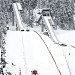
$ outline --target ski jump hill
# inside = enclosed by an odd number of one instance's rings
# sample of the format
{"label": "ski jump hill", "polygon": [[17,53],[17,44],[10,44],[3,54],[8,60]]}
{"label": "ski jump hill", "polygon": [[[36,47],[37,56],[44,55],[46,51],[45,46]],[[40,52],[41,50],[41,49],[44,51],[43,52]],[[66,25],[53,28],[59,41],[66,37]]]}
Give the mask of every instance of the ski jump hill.
{"label": "ski jump hill", "polygon": [[[55,43],[51,41],[50,38],[42,34],[39,34],[34,31],[8,31],[6,39],[6,51],[7,49],[6,56],[6,60],[8,63],[8,65],[13,63],[15,66],[14,68],[14,65],[12,70],[17,69],[15,70],[18,74],[19,72],[18,73],[20,67],[23,75],[26,73],[26,74],[30,74],[32,70],[37,70],[39,75],[44,74],[44,75],[46,74],[50,75],[48,74],[56,75],[56,74],[58,75],[63,74],[61,75],[66,75],[66,74],[70,75],[69,69],[68,68],[67,63],[65,59],[65,55],[64,57],[63,52],[61,48],[61,47],[55,44],[53,44]],[[11,67],[10,65],[9,69]]]}
{"label": "ski jump hill", "polygon": [[[12,73],[12,75],[19,75],[19,69],[21,69],[21,71],[22,75],[31,74],[32,69],[33,70],[37,70],[38,71],[38,75],[71,75],[72,68],[71,70],[70,67],[66,58],[66,55],[65,55],[63,50],[61,46],[57,44],[56,44],[47,36],[43,34],[37,33],[39,32],[29,30],[25,30],[22,26],[20,13],[19,13],[16,3],[13,3],[13,7],[17,18],[17,21],[20,27],[20,29],[24,29],[24,32],[23,30],[21,31],[12,31],[8,30],[7,32],[6,43],[6,60],[8,64],[7,65],[6,69]],[[49,32],[51,32],[53,37],[55,41],[57,41],[52,31]],[[50,24],[47,24],[49,29],[51,30],[50,26],[48,25]],[[48,23],[47,20],[46,22]],[[71,67],[73,67],[72,65]]]}

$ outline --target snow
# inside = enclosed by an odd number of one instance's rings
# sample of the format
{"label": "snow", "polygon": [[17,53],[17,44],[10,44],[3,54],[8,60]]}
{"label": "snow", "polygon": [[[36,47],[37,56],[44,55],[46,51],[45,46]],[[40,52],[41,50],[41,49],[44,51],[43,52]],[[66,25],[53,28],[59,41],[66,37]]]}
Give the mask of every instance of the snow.
{"label": "snow", "polygon": [[[6,53],[6,61],[8,62],[7,67],[9,68],[7,70],[11,70],[12,71],[12,70],[16,70],[16,73],[19,73],[19,72],[17,72],[17,71],[19,71],[19,68],[22,67],[24,69],[23,51],[22,51],[23,49],[22,49],[23,48],[20,40],[21,40],[21,37],[18,35],[19,33],[17,33],[17,36],[16,36],[16,33],[14,33],[14,36],[13,33],[14,31],[11,32],[9,31],[9,33],[7,34],[7,37],[8,39],[6,41],[7,44],[6,44],[6,50],[7,50],[7,53]],[[16,65],[14,69],[14,66],[12,65],[12,62],[14,65]],[[9,41],[12,40],[12,42]],[[10,68],[13,68],[13,69],[10,69]],[[14,72],[12,73],[13,74]],[[16,69],[16,68],[18,68]],[[13,36],[12,36],[13,35]],[[16,37],[15,36],[16,36]],[[17,65],[16,64],[17,64]],[[10,66],[9,66],[10,65]],[[23,71],[24,72],[24,71]],[[18,75],[18,74],[17,75]]]}
{"label": "snow", "polygon": [[75,47],[75,41],[74,43],[75,39],[75,30],[55,30],[54,32],[59,40],[61,42],[68,45],[66,46],[68,47],[62,47],[62,48],[67,60],[71,73],[72,74],[74,75],[75,71],[74,67],[75,69],[74,61],[75,63],[75,61],[74,57],[75,59],[75,48],[72,47],[73,45]]}
{"label": "snow", "polygon": [[61,42],[68,45],[72,45],[75,46],[75,41],[74,43],[75,39],[75,30],[55,30],[54,32],[59,40]]}
{"label": "snow", "polygon": [[[25,32],[17,31],[9,31],[7,32],[6,43],[6,59],[7,63],[8,63],[6,67],[7,71],[10,71],[13,75],[17,74],[15,75],[19,75],[19,68],[21,68],[22,74],[23,75],[27,74],[31,74],[31,71],[35,69],[36,70],[38,70],[38,74],[41,75],[41,74],[43,75],[47,74],[50,75],[48,74],[55,75],[60,75],[57,69],[53,60],[44,44],[40,38],[35,32],[31,31],[28,32],[24,31]],[[60,47],[60,46],[55,44],[46,36],[42,34],[40,34],[42,38],[43,38],[50,50],[57,63],[57,65],[63,75],[70,75],[70,73],[71,72],[72,75],[74,72],[74,68],[73,70],[74,64],[74,57],[73,52],[74,54],[74,48],[70,47]],[[69,71],[68,67],[67,66],[66,61],[64,56],[66,56],[67,61],[70,69],[70,72]],[[13,63],[14,65],[11,64]],[[58,36],[60,36],[59,34]],[[70,56],[69,54],[70,52]]]}
{"label": "snow", "polygon": [[[60,75],[58,71],[59,68],[59,70],[60,70],[62,75],[72,75],[74,74],[74,70],[75,66],[74,65],[74,61],[75,53],[74,48],[71,47],[70,45],[71,45],[75,46],[75,43],[73,41],[75,36],[74,35],[74,31],[70,32],[69,30],[69,32],[65,31],[64,32],[63,31],[61,36],[61,33],[60,35],[61,31],[58,30],[57,33],[55,30],[58,39],[62,42],[68,44],[68,46],[67,47],[63,47],[57,44],[53,44],[55,43],[51,40],[52,39],[46,36],[47,35],[40,34],[40,35],[43,39],[45,41],[46,45],[44,43],[40,37],[39,38],[38,34],[33,31],[28,31],[30,32],[24,31],[10,31],[10,29],[7,33],[6,42],[6,47],[5,45],[6,51],[6,60],[8,64],[7,65],[5,69],[6,70],[12,73],[12,75],[19,75],[19,69],[21,69],[21,71],[22,75],[26,75],[24,74],[30,75],[32,70],[37,70],[39,75]],[[21,20],[23,19],[20,19],[20,15],[17,9],[16,4],[13,4],[16,15],[20,28],[23,29],[22,23]],[[50,54],[49,53],[47,48],[48,46],[49,50],[54,58],[55,62],[56,61],[57,66],[56,68],[56,66]],[[53,32],[50,33],[54,34]],[[49,27],[49,22],[48,25]],[[50,26],[49,28],[51,29]],[[54,37],[56,40],[55,36]],[[57,68],[58,67],[58,68],[57,70]],[[46,46],[47,45],[47,47]]]}

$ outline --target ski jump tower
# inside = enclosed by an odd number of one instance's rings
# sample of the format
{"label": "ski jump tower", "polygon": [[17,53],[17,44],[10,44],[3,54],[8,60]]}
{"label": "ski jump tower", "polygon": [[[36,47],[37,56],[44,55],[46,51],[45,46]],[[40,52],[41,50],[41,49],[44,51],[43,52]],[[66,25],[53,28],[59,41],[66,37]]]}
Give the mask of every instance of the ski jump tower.
{"label": "ski jump tower", "polygon": [[19,30],[25,29],[22,27],[22,18],[20,12],[21,10],[22,12],[22,9],[21,4],[16,2],[16,3],[11,4],[13,5],[13,10],[15,14],[17,21],[16,29],[17,28]]}

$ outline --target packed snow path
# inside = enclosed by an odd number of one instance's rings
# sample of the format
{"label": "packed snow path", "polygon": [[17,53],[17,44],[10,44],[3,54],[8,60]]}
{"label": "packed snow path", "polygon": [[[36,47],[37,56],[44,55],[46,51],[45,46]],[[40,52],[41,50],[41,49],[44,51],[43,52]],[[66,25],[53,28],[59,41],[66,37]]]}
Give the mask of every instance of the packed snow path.
{"label": "packed snow path", "polygon": [[[59,71],[60,71],[62,75],[66,75],[66,74],[70,75],[70,72],[67,65],[63,52],[60,46],[53,43],[47,36],[40,34],[41,35],[39,36],[37,33],[33,31],[9,31],[7,32],[6,43],[6,51],[7,49],[6,56],[6,61],[8,62],[7,66],[7,70],[11,71],[13,74],[13,75],[17,74],[15,75],[19,75],[19,68],[21,68],[22,74],[23,75],[27,74],[31,74],[31,71],[35,69],[36,70],[38,70],[39,75],[43,74],[42,75],[48,74],[47,75],[51,74],[52,75],[60,75]],[[47,48],[48,47],[50,51],[52,54],[52,56],[50,54]],[[43,40],[41,39],[40,36],[43,38]],[[55,63],[53,60],[54,57]],[[44,40],[45,42],[45,43],[42,41]],[[47,45],[47,47],[45,46]],[[53,56],[53,58],[51,57]],[[56,65],[55,64],[56,61]],[[57,67],[55,66],[57,65]],[[58,67],[58,69],[56,68]],[[46,43],[46,45],[45,44]]]}

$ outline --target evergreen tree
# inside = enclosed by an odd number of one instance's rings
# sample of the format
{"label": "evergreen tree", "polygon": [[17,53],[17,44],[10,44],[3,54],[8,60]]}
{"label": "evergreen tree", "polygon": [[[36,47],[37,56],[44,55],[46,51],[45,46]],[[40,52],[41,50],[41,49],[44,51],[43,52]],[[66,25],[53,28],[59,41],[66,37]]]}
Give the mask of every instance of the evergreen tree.
{"label": "evergreen tree", "polygon": [[37,0],[24,0],[22,3],[23,10],[25,10],[24,13],[24,14],[28,14],[25,16],[25,23],[29,24],[27,25],[33,27],[33,23],[32,25],[33,21],[33,11],[34,9],[37,5]]}
{"label": "evergreen tree", "polygon": [[3,68],[2,67],[0,71],[1,71],[0,74],[4,75],[3,70],[4,67],[5,68],[6,63],[5,58],[5,52],[6,54],[5,45],[5,38],[4,38],[6,34],[7,29],[6,28],[6,20],[7,12],[6,1],[2,0],[1,0],[0,5],[0,10],[1,8],[0,13],[0,43],[1,55],[1,61],[0,62],[2,63],[0,63],[2,66]]}
{"label": "evergreen tree", "polygon": [[69,0],[49,0],[50,4],[50,12],[52,17],[55,16],[55,22],[58,26],[59,24],[59,28],[60,27],[63,29],[73,29],[73,24],[74,26],[73,21],[73,5],[71,1]]}

